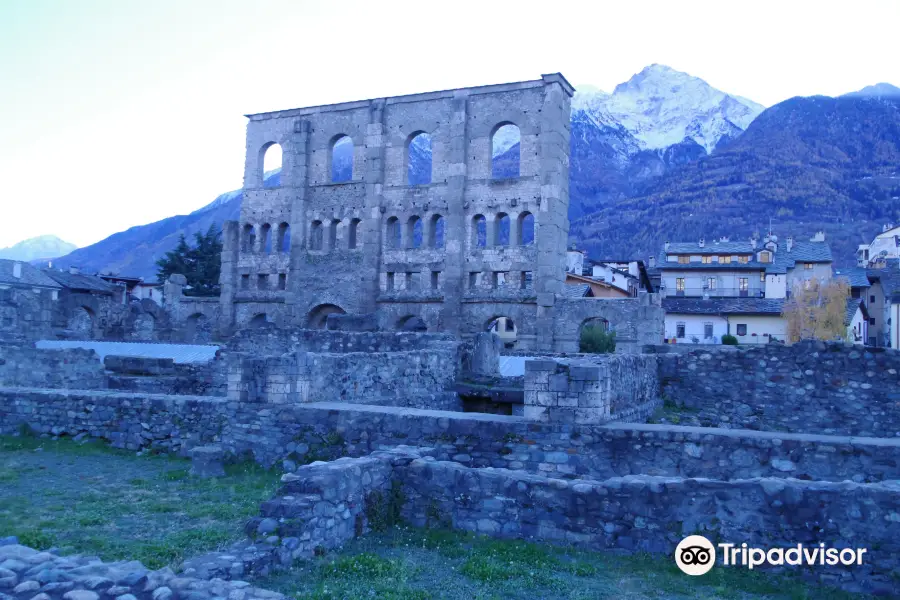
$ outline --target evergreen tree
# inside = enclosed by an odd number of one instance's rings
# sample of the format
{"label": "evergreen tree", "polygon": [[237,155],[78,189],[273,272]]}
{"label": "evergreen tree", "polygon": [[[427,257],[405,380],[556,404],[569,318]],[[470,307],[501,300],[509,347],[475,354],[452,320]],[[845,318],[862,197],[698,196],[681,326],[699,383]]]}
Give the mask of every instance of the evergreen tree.
{"label": "evergreen tree", "polygon": [[221,267],[221,254],[222,250],[221,231],[212,223],[206,233],[195,232],[193,246],[187,243],[185,236],[181,235],[178,243],[174,249],[166,253],[165,257],[156,262],[158,269],[157,276],[159,282],[165,282],[171,274],[181,274],[186,277],[187,283],[184,295],[197,296],[217,296],[220,292],[219,278]]}

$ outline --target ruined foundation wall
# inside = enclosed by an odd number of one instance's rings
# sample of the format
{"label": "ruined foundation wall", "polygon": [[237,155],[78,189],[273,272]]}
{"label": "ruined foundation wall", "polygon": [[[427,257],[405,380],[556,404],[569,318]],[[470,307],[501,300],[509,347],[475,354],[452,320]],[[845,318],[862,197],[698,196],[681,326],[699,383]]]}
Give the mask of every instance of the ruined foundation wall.
{"label": "ruined foundation wall", "polygon": [[681,422],[706,426],[885,437],[900,437],[900,351],[880,348],[865,348],[837,343],[804,342],[788,346],[774,344],[745,348],[698,349],[683,353],[659,355],[662,392],[666,400],[686,409]]}
{"label": "ruined foundation wall", "polygon": [[107,385],[103,366],[96,352],[92,350],[76,349],[44,350],[26,346],[5,346],[0,346],[0,387],[22,387],[68,389],[105,389]]}
{"label": "ruined foundation wall", "polygon": [[335,403],[303,406],[240,404],[217,398],[160,396],[99,392],[0,389],[0,433],[17,433],[24,424],[36,432],[72,436],[82,433],[111,441],[116,447],[132,449],[153,448],[182,455],[195,446],[218,442],[230,455],[250,455],[266,466],[286,458],[300,464],[315,459],[365,455],[373,451],[404,445],[433,446],[435,457],[471,466],[507,468],[566,478],[600,478],[638,474],[716,478],[721,479],[786,476],[802,479],[876,481],[895,478],[900,466],[900,440],[873,439],[620,423],[592,426],[566,426],[532,423],[517,417],[376,406],[348,406]]}

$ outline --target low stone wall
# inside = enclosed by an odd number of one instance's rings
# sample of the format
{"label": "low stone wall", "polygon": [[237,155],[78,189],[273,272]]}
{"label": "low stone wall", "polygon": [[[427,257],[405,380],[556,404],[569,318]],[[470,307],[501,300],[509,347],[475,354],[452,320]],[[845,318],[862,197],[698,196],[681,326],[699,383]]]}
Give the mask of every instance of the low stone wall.
{"label": "low stone wall", "polygon": [[803,575],[849,589],[894,593],[896,582],[892,575],[900,568],[900,485],[820,482],[768,478],[728,481],[636,476],[599,481],[581,480],[572,482],[502,469],[472,469],[457,463],[418,459],[400,470],[404,499],[403,516],[417,527],[439,524],[496,537],[551,541],[595,549],[612,548],[672,555],[678,543],[689,534],[703,535],[714,542],[764,548],[795,547],[799,542],[808,547],[867,548],[862,565],[797,568]]}
{"label": "low stone wall", "polygon": [[0,349],[0,387],[28,387],[66,389],[106,389],[106,379],[103,366],[96,352],[92,350],[76,349],[43,350],[28,346],[19,346],[3,345]]}
{"label": "low stone wall", "polygon": [[449,334],[409,332],[363,332],[262,327],[260,328],[238,330],[228,343],[227,348],[228,352],[249,353],[258,356],[279,356],[285,353],[304,352],[340,353],[359,352],[396,352],[411,351],[438,346],[446,346],[455,348],[461,343]]}
{"label": "low stone wall", "polygon": [[150,394],[205,396],[216,396],[223,397],[227,395],[227,372],[226,361],[220,358],[204,363],[176,363],[171,359],[110,356],[104,359],[108,380],[107,388],[114,390]]}
{"label": "low stone wall", "polygon": [[195,446],[218,443],[232,456],[248,455],[266,466],[285,459],[298,463],[344,456],[359,456],[405,444],[433,447],[435,457],[477,467],[499,467],[567,478],[602,478],[642,473],[669,476],[705,476],[723,480],[784,475],[801,479],[875,481],[900,478],[900,440],[775,433],[706,428],[620,423],[590,426],[569,426],[534,423],[520,417],[390,407],[323,403],[299,405],[259,405],[231,402],[223,398],[141,395],[106,392],[0,389],[0,433],[16,433],[25,425],[38,433],[73,436],[84,433],[128,449],[154,448],[183,455]]}
{"label": "low stone wall", "polygon": [[684,415],[683,422],[706,426],[885,437],[900,437],[900,351],[820,342],[806,342],[788,346],[773,344],[736,349],[732,348],[717,350],[703,348],[685,352],[659,354],[659,373],[664,397],[678,406],[692,409]]}
{"label": "low stone wall", "polygon": [[631,355],[597,355],[591,359],[556,359],[542,358],[525,362],[524,413],[526,418],[537,421],[563,423],[601,423],[620,418],[647,417],[660,403],[656,355],[635,354]]}

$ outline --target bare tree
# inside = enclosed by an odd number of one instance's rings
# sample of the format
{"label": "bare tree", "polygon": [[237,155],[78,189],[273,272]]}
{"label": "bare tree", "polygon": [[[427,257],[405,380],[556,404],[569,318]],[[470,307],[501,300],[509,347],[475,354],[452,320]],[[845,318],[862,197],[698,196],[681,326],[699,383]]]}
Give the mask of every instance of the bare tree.
{"label": "bare tree", "polygon": [[787,339],[790,344],[805,339],[828,340],[847,340],[847,331],[845,320],[847,301],[850,296],[849,283],[843,278],[820,281],[815,277],[794,285],[790,299],[786,302],[783,315],[787,322]]}

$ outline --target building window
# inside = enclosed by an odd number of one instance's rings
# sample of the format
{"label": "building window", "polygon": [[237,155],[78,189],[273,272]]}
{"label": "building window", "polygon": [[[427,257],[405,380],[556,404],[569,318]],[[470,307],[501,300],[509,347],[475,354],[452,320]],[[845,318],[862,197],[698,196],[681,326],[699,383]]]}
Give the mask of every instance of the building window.
{"label": "building window", "polygon": [[760,262],[765,263],[771,263],[772,261],[772,255],[771,253],[767,251],[762,251],[764,252],[760,252],[759,257]]}
{"label": "building window", "polygon": [[750,256],[742,255],[738,257],[738,262],[742,264],[746,264],[749,263],[749,257]]}
{"label": "building window", "polygon": [[521,289],[525,290],[532,288],[533,273],[529,271],[522,271],[521,274],[521,278],[520,282],[521,284]]}
{"label": "building window", "polygon": [[713,322],[704,322],[704,339],[711,339],[713,336]]}
{"label": "building window", "polygon": [[678,263],[681,264],[686,264],[690,263],[690,256],[678,256]]}
{"label": "building window", "polygon": [[282,291],[286,289],[286,274],[279,274],[278,279],[278,290],[282,290]]}
{"label": "building window", "polygon": [[711,261],[712,257],[710,256],[706,255],[701,257],[701,260],[702,264],[711,264],[712,260]]}
{"label": "building window", "polygon": [[440,271],[431,271],[431,289],[435,290],[439,288],[440,284]]}
{"label": "building window", "polygon": [[804,269],[809,270],[813,269],[813,263],[804,263]]}
{"label": "building window", "polygon": [[413,290],[415,286],[414,280],[414,276],[413,272],[405,272],[405,290]]}
{"label": "building window", "polygon": [[506,320],[505,318],[505,331],[510,332],[514,331],[515,327],[514,323],[511,319],[507,318]]}
{"label": "building window", "polygon": [[393,291],[394,287],[394,275],[396,275],[392,272],[388,272],[386,275],[386,290],[389,291]]}
{"label": "building window", "polygon": [[475,289],[478,284],[478,278],[479,272],[469,272],[469,289]]}
{"label": "building window", "polygon": [[870,298],[870,303],[875,303],[876,301],[876,297],[875,295],[871,295]]}
{"label": "building window", "polygon": [[717,279],[714,277],[708,277],[707,280],[707,289],[710,290],[715,290],[717,287]]}
{"label": "building window", "polygon": [[266,290],[268,286],[268,275],[264,274],[259,274],[257,278],[257,290]]}
{"label": "building window", "polygon": [[869,322],[870,325],[874,326],[875,324],[875,319],[874,317],[870,317]]}
{"label": "building window", "polygon": [[737,324],[736,327],[736,331],[738,336],[746,336],[747,334],[747,325],[745,324]]}
{"label": "building window", "polygon": [[682,338],[682,340],[685,336],[685,330],[686,326],[684,322],[680,322],[676,323],[676,337],[678,338]]}
{"label": "building window", "polygon": [[747,292],[748,290],[748,278],[744,277],[740,277],[742,278],[739,278],[739,291],[743,292]]}
{"label": "building window", "polygon": [[760,282],[763,283],[765,282],[766,276],[765,272],[760,272]]}
{"label": "building window", "polygon": [[241,276],[241,289],[243,290],[247,290],[249,289],[249,285],[250,277],[248,274],[245,274]]}
{"label": "building window", "polygon": [[683,278],[676,278],[676,293],[684,294],[685,290],[685,279]]}
{"label": "building window", "polygon": [[719,263],[726,264],[730,264],[731,262],[731,256],[720,256],[719,259]]}

